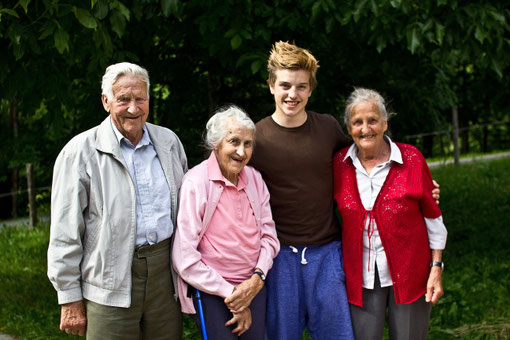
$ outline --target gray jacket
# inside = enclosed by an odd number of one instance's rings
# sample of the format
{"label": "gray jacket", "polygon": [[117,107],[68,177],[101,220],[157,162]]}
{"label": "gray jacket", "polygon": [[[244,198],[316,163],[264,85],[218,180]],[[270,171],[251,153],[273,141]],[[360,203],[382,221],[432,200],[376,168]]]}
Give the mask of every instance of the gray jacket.
{"label": "gray jacket", "polygon": [[[104,305],[120,307],[129,307],[131,303],[131,268],[135,245],[136,225],[136,195],[134,185],[122,156],[119,143],[112,128],[109,116],[100,125],[78,135],[71,140],[59,154],[54,167],[51,210],[51,228],[48,255],[48,277],[57,291],[59,304],[68,303],[85,299]],[[176,226],[177,200],[182,178],[187,170],[187,162],[183,147],[176,134],[166,128],[146,123],[147,130],[155,148],[171,190],[171,213],[172,221]],[[173,272],[174,284],[178,280]]]}

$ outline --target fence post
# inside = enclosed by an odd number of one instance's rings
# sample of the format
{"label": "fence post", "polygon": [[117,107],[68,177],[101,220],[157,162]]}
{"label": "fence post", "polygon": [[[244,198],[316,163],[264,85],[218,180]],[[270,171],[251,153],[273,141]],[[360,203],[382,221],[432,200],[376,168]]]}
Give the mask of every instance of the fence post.
{"label": "fence post", "polygon": [[458,114],[458,110],[456,105],[455,104],[452,108],[452,113],[453,133],[454,157],[454,163],[455,165],[459,165],[459,131]]}
{"label": "fence post", "polygon": [[26,166],[27,183],[29,204],[29,226],[33,229],[37,224],[37,210],[35,200],[34,180],[33,169],[33,163],[27,163]]}

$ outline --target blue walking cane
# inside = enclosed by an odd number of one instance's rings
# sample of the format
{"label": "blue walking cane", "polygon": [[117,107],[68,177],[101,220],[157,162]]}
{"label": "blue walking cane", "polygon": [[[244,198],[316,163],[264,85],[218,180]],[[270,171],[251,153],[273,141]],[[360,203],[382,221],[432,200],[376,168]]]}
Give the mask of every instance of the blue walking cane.
{"label": "blue walking cane", "polygon": [[202,334],[203,340],[208,340],[206,328],[205,324],[204,315],[202,304],[201,295],[200,297],[200,292],[197,288],[196,290],[197,304],[198,305],[200,321]]}

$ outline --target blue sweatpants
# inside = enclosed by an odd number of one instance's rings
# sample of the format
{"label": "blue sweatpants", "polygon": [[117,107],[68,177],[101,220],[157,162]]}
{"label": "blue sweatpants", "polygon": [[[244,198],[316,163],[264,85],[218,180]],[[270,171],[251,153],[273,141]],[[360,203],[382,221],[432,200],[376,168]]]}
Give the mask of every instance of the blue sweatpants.
{"label": "blue sweatpants", "polygon": [[301,246],[292,247],[282,246],[278,255],[274,260],[272,269],[268,273],[266,282],[267,288],[266,337],[269,340],[299,340],[305,327],[312,338],[321,340],[334,339],[354,339],[351,322],[345,286],[345,275],[343,269],[341,241],[334,241],[323,245]]}

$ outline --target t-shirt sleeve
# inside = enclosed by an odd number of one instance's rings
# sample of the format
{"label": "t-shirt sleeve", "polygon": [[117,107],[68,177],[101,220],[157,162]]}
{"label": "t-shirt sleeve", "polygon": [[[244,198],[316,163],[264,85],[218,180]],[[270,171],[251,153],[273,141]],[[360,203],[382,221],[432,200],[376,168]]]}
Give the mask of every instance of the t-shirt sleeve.
{"label": "t-shirt sleeve", "polygon": [[334,126],[336,139],[335,144],[336,144],[335,151],[338,151],[347,146],[351,144],[350,140],[343,131],[342,127],[336,119],[335,120],[334,118],[335,122]]}

